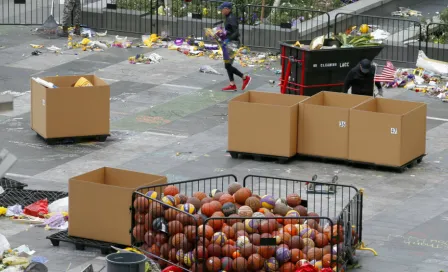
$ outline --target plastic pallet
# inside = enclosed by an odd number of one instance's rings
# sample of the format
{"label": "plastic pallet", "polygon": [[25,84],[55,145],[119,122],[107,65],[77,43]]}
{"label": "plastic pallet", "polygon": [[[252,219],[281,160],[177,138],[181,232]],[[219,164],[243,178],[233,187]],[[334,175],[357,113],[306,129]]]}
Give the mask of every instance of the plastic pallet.
{"label": "plastic pallet", "polygon": [[53,246],[59,246],[60,242],[70,243],[75,245],[76,250],[85,250],[86,247],[95,248],[100,249],[102,254],[106,255],[113,252],[117,252],[110,246],[113,246],[119,248],[125,248],[125,246],[112,243],[105,242],[71,236],[68,235],[68,231],[61,231],[50,235],[45,238],[50,240]]}
{"label": "plastic pallet", "polygon": [[279,156],[267,155],[258,154],[242,152],[232,151],[227,151],[231,156],[231,157],[235,159],[239,158],[239,156],[244,157],[251,157],[256,161],[260,161],[264,160],[269,161],[274,161],[280,164],[285,164],[289,162],[293,157],[283,157]]}
{"label": "plastic pallet", "polygon": [[10,189],[14,189],[21,190],[28,186],[27,184],[19,182],[18,181],[7,178],[1,178],[0,181],[0,187],[1,187],[5,190]]}
{"label": "plastic pallet", "polygon": [[81,136],[68,137],[54,138],[45,138],[39,134],[37,132],[37,135],[49,145],[68,144],[73,144],[87,142],[92,141],[105,142],[110,135],[110,134],[105,135],[101,135]]}
{"label": "plastic pallet", "polygon": [[52,191],[33,190],[29,190],[7,189],[4,193],[0,195],[0,206],[6,207],[11,206],[18,204],[24,207],[33,203],[39,200],[47,199],[49,203],[68,196],[68,192]]}

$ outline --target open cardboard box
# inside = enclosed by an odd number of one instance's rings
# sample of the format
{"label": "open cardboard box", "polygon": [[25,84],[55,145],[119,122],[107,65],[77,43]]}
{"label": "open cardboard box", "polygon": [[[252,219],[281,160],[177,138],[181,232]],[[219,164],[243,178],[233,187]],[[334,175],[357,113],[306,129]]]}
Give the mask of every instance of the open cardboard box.
{"label": "open cardboard box", "polygon": [[[47,77],[41,78],[54,84],[59,88],[47,88],[43,86],[31,79],[31,128],[44,138],[46,139],[68,137],[110,135],[110,88],[108,84],[94,75],[78,75],[76,76],[67,76]],[[84,77],[91,82],[94,86],[88,87],[73,87],[80,77]]]}
{"label": "open cardboard box", "polygon": [[289,95],[263,92],[249,91],[232,99],[229,103],[228,108],[228,151],[287,157],[293,157],[296,153],[297,145],[298,111],[299,107],[299,103],[309,98],[305,96]]}
{"label": "open cardboard box", "polygon": [[426,142],[426,123],[427,105],[423,103],[396,100],[380,98],[377,98],[359,105],[351,110],[350,117],[349,138],[350,136],[349,153],[349,159],[354,161],[365,162],[388,166],[400,167],[420,156],[425,154]]}
{"label": "open cardboard box", "polygon": [[372,100],[372,97],[331,92],[321,92],[302,102],[303,104],[299,120],[299,127],[298,146],[297,153],[306,155],[342,159],[348,159],[349,123],[349,117],[350,109],[366,101]]}
{"label": "open cardboard box", "polygon": [[[131,246],[131,226],[132,220],[131,215],[132,197],[133,193],[138,187],[145,186],[162,185],[167,183],[167,178],[162,176],[148,174],[112,168],[104,167],[69,179],[69,221],[70,219],[68,234],[72,236]],[[160,187],[158,193],[161,194],[163,187]],[[150,189],[158,191],[153,188]]]}

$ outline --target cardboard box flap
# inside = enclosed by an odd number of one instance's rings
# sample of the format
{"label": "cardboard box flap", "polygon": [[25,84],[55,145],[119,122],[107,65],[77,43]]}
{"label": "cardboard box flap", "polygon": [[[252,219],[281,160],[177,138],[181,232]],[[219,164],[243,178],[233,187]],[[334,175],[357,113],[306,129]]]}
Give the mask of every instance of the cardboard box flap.
{"label": "cardboard box flap", "polygon": [[307,99],[307,96],[289,95],[288,94],[284,95],[280,95],[276,93],[261,92],[253,91],[249,91],[245,93],[232,99],[231,102],[242,102],[254,104],[261,104],[273,106],[285,106],[290,107],[296,105],[301,102]]}
{"label": "cardboard box flap", "polygon": [[409,113],[421,107],[425,107],[427,105],[424,103],[398,100],[381,98],[377,98],[370,101],[361,104],[353,108],[353,110],[358,110],[367,111],[386,114],[397,115],[404,115]]}
{"label": "cardboard box flap", "polygon": [[303,102],[306,105],[317,105],[321,106],[330,107],[350,109],[357,106],[366,101],[374,99],[366,96],[359,95],[355,95],[342,93],[328,92],[324,91],[315,95]]}
{"label": "cardboard box flap", "polygon": [[[95,87],[105,86],[109,85],[102,80],[94,75],[77,75],[75,76],[65,76],[57,77],[59,76],[51,77],[44,77],[43,79],[50,82],[54,84],[60,88],[73,87],[75,83],[79,80],[79,78],[83,77],[90,81]],[[85,88],[90,88],[88,87],[82,87]]]}

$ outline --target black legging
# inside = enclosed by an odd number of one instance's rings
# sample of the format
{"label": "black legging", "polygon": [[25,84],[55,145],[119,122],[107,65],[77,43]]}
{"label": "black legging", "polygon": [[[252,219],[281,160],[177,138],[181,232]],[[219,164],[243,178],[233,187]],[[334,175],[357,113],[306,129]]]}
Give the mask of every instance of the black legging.
{"label": "black legging", "polygon": [[233,60],[232,62],[226,63],[225,64],[225,68],[227,71],[229,79],[232,83],[234,80],[234,75],[236,75],[242,78],[243,78],[243,74],[236,68],[232,66]]}

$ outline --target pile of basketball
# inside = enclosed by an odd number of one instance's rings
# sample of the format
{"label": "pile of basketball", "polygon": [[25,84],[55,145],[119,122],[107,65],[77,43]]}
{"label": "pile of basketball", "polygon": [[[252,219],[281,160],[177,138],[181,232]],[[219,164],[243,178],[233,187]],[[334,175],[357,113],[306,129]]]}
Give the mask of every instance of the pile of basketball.
{"label": "pile of basketball", "polygon": [[314,267],[315,271],[335,271],[338,266],[337,261],[338,246],[344,238],[342,225],[322,226],[324,222],[320,222],[318,213],[307,212],[307,208],[301,205],[301,197],[294,193],[287,195],[286,199],[275,199],[272,195],[259,196],[237,183],[231,183],[226,193],[215,189],[208,194],[196,191],[190,198],[180,193],[178,188],[172,185],[166,186],[162,197],[153,191],[147,192],[146,197],[140,196],[134,200],[134,212],[135,226],[133,230],[133,241],[153,259],[157,260],[162,267],[174,264],[195,271],[300,271],[302,267]]}

